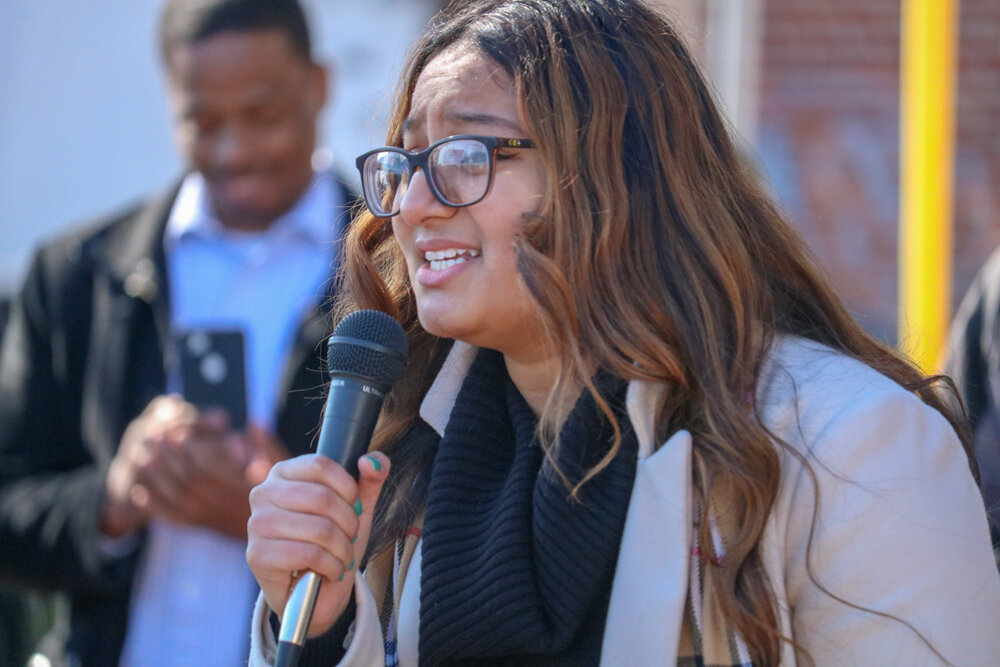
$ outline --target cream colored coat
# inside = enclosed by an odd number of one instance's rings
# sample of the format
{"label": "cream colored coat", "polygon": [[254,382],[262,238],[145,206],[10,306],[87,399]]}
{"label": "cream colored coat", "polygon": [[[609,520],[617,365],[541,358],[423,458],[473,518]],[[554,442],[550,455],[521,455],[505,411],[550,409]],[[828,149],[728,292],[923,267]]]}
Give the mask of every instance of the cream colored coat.
{"label": "cream colored coat", "polygon": [[[941,415],[876,371],[814,342],[785,337],[776,343],[756,397],[766,426],[808,459],[818,480],[820,503],[816,508],[811,477],[793,455],[783,454],[781,487],[762,541],[764,563],[780,605],[783,630],[809,652],[818,665],[936,665],[941,663],[913,631],[901,623],[841,603],[817,588],[806,571],[807,553],[816,579],[844,600],[903,619],[921,632],[953,665],[1000,665],[1000,581],[992,555],[982,501],[957,437]],[[680,431],[658,446],[653,439],[653,413],[661,386],[632,381],[628,389],[627,408],[641,445],[637,470],[618,561],[603,642],[602,665],[674,665],[688,585],[692,509],[691,435]],[[341,666],[384,666],[383,643],[374,600],[362,576],[356,579],[357,620],[354,635]],[[457,342],[422,406],[422,417],[441,434],[475,350]],[[401,667],[416,667],[420,569],[419,550],[409,567],[401,595],[397,643]],[[266,621],[269,611],[261,595],[254,614],[250,665],[268,665],[274,660],[275,641]],[[786,646],[782,664],[795,665],[792,650]],[[808,544],[814,512],[816,521],[811,548]]]}

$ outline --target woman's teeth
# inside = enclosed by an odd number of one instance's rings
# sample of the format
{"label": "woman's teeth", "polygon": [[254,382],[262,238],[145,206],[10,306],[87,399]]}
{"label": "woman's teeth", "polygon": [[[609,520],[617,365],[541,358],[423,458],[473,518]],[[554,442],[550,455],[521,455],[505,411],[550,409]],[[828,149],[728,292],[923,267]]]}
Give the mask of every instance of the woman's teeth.
{"label": "woman's teeth", "polygon": [[424,253],[425,259],[429,264],[431,270],[436,271],[443,270],[472,258],[479,256],[480,251],[472,249],[464,249],[450,248],[445,250],[435,251],[428,251]]}

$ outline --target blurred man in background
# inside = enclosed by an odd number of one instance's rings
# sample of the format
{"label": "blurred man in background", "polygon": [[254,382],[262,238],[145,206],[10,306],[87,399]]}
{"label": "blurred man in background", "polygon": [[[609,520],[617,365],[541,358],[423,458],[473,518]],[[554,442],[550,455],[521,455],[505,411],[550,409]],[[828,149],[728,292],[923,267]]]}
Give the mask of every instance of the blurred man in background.
{"label": "blurred man in background", "polygon": [[[340,180],[312,168],[318,116],[326,100],[326,71],[313,60],[306,20],[297,0],[168,0],[162,13],[160,40],[177,142],[191,170],[166,193],[41,248],[12,307],[0,359],[0,573],[22,585],[66,592],[71,604],[63,649],[70,663],[88,665],[242,664],[247,654],[247,629],[256,589],[244,557],[249,490],[279,458],[308,451],[320,417],[325,316],[337,246],[353,198]],[[239,330],[245,342],[247,426],[234,430],[225,411],[197,408],[179,395],[184,386],[173,349],[179,331]]]}
{"label": "blurred man in background", "polygon": [[1000,249],[997,249],[981,268],[958,308],[949,334],[949,356],[946,371],[955,381],[966,407],[974,433],[974,450],[980,473],[980,484],[989,518],[994,549],[1000,563]]}

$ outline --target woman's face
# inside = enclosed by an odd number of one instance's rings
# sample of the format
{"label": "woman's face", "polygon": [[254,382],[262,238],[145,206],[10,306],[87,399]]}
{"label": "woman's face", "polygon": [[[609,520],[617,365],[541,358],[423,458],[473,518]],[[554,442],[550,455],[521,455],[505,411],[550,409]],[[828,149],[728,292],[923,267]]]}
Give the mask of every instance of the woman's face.
{"label": "woman's face", "polygon": [[[422,326],[433,335],[459,339],[478,346],[496,349],[510,356],[537,355],[542,331],[538,310],[517,272],[514,242],[528,215],[539,210],[545,185],[538,149],[501,149],[496,156],[492,189],[482,201],[464,208],[451,208],[434,199],[422,170],[414,174],[392,223],[395,236],[405,256]],[[411,101],[411,111],[404,124],[403,146],[415,152],[442,138],[462,133],[524,139],[526,131],[519,113],[513,80],[494,62],[467,45],[459,43],[433,58],[418,78]]]}

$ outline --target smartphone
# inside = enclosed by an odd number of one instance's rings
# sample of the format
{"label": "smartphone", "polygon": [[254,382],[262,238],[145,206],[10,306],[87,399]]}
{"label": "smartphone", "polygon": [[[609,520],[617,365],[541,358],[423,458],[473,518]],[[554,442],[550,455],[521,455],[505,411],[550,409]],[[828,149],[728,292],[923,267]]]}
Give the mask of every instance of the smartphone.
{"label": "smartphone", "polygon": [[180,332],[174,336],[182,386],[181,390],[185,400],[200,408],[222,408],[229,413],[231,430],[242,431],[247,422],[247,402],[245,360],[245,334],[239,330],[222,330],[200,329]]}

